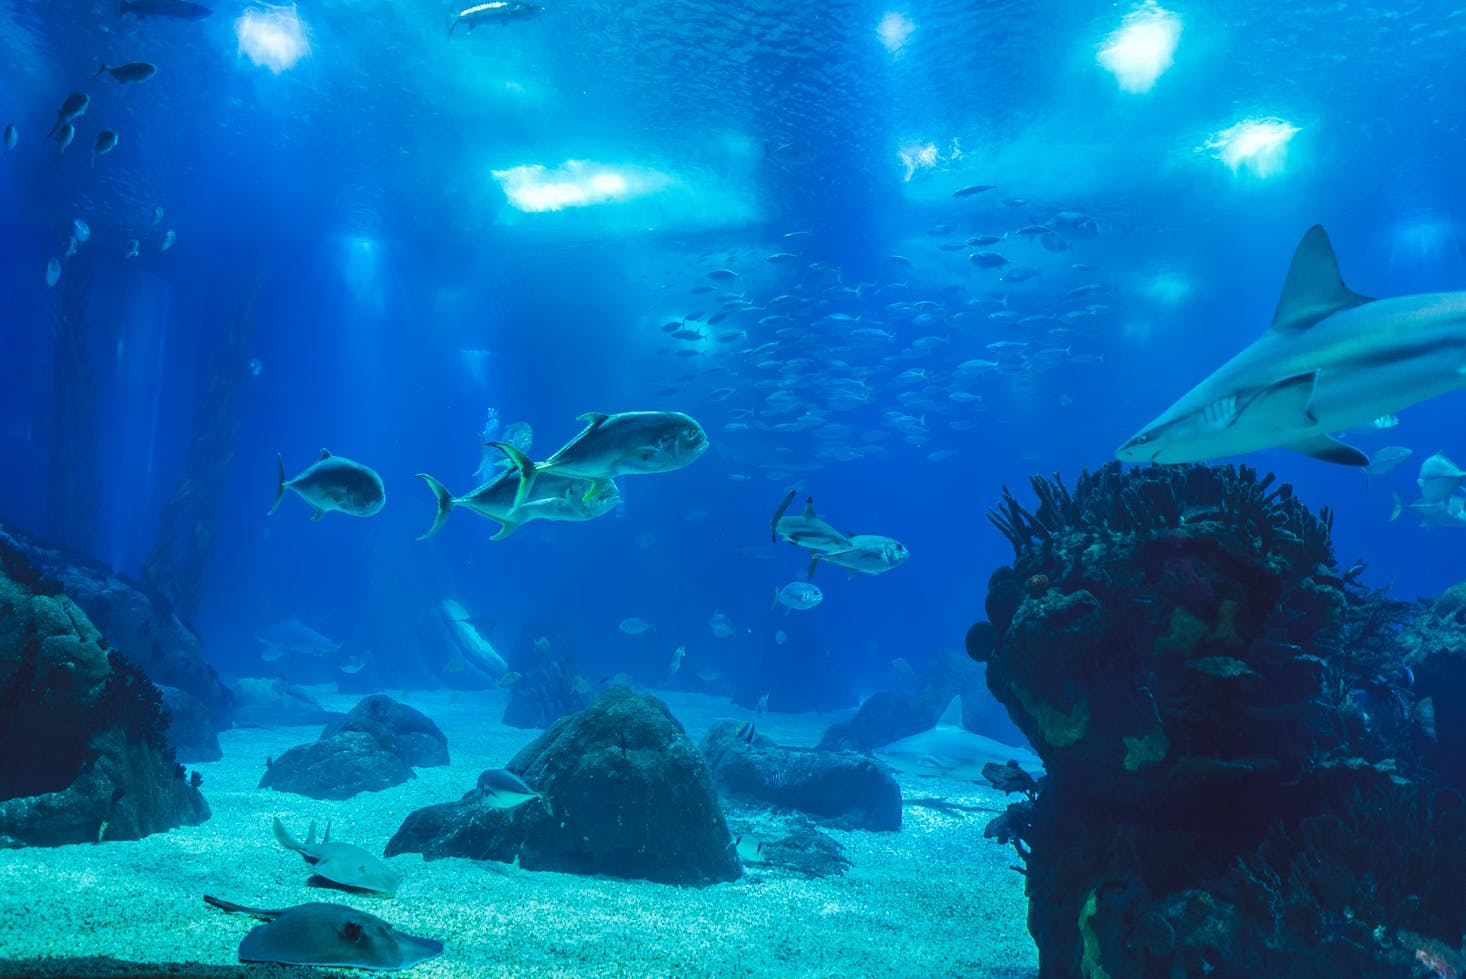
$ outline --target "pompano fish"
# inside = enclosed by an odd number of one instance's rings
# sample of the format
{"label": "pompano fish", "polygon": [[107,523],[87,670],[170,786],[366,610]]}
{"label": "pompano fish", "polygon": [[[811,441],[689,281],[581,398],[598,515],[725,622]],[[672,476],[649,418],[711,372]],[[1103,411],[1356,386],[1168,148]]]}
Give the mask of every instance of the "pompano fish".
{"label": "pompano fish", "polygon": [[533,19],[543,12],[543,7],[520,0],[489,0],[449,13],[448,34],[450,38],[456,27],[461,23],[466,25],[466,29],[470,32],[477,23],[492,22],[504,24],[514,21]]}
{"label": "pompano fish", "polygon": [[1363,468],[1367,475],[1382,475],[1391,471],[1413,454],[1411,449],[1401,446],[1387,446],[1377,451],[1371,458],[1369,464]]}
{"label": "pompano fish", "polygon": [[1454,462],[1442,453],[1438,452],[1422,462],[1418,476],[1417,483],[1420,488],[1423,501],[1434,504],[1444,502],[1466,479],[1466,471],[1461,470]]}
{"label": "pompano fish", "polygon": [[774,602],[782,605],[791,610],[807,610],[816,606],[823,600],[823,594],[819,588],[807,582],[790,582],[776,592]]}
{"label": "pompano fish", "polygon": [[148,62],[132,62],[112,67],[107,66],[104,59],[99,59],[99,69],[97,75],[104,73],[109,74],[120,83],[140,83],[151,79],[157,72],[157,66]]}
{"label": "pompano fish", "polygon": [[88,95],[83,92],[76,92],[69,95],[58,110],[57,115],[57,120],[47,135],[54,136],[60,131],[62,127],[85,113],[89,105],[90,100]]}
{"label": "pompano fish", "polygon": [[378,513],[385,505],[385,490],[380,476],[369,467],[343,457],[335,456],[323,448],[321,458],[292,479],[286,480],[282,456],[277,454],[278,476],[277,494],[268,514],[276,512],[287,489],[293,490],[315,510],[312,520],[319,520],[325,512],[333,510],[356,516],[366,517]]}
{"label": "pompano fish", "polygon": [[678,411],[639,411],[613,414],[587,413],[577,419],[588,424],[584,430],[544,462],[535,463],[513,446],[499,444],[520,472],[521,480],[517,504],[531,497],[535,480],[545,473],[583,477],[595,483],[586,497],[596,496],[619,475],[667,472],[687,466],[704,453],[708,446],[707,436],[700,424],[690,416]]}
{"label": "pompano fish", "polygon": [[849,569],[852,577],[857,573],[874,575],[883,573],[901,565],[910,557],[909,550],[900,542],[887,536],[862,534],[850,536],[851,547],[845,550],[823,553],[812,553],[810,567],[811,577],[817,562],[823,561]]}
{"label": "pompano fish", "polygon": [[[438,509],[432,525],[418,540],[423,540],[435,534],[454,508],[460,507],[500,523],[500,530],[490,539],[497,540],[507,537],[523,524],[536,519],[563,521],[589,521],[610,512],[620,501],[619,490],[612,480],[599,494],[588,496],[595,484],[589,479],[552,473],[542,475],[529,495],[521,500],[519,494],[522,480],[517,468],[507,468],[464,496],[456,497],[441,483],[427,473],[416,474],[432,489],[437,501]],[[508,443],[490,443],[503,450]]]}

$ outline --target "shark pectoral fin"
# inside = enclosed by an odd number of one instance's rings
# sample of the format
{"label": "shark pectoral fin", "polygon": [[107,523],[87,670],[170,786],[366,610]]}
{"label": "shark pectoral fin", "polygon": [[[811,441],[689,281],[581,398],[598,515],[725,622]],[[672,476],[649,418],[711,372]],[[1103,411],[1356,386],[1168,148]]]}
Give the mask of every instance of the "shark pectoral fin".
{"label": "shark pectoral fin", "polygon": [[1303,330],[1341,310],[1365,304],[1374,300],[1354,292],[1343,283],[1337,260],[1326,232],[1317,224],[1306,232],[1296,250],[1270,327],[1275,331]]}
{"label": "shark pectoral fin", "polygon": [[1364,453],[1357,449],[1326,435],[1322,435],[1286,446],[1295,451],[1319,460],[1349,466],[1363,466],[1368,464],[1368,458]]}
{"label": "shark pectoral fin", "polygon": [[[1256,423],[1265,416],[1268,420],[1267,428],[1279,431],[1310,428],[1318,423],[1308,408],[1317,382],[1317,371],[1310,371],[1281,379],[1260,392],[1243,408],[1249,424]],[[1367,460],[1360,465],[1367,465]]]}

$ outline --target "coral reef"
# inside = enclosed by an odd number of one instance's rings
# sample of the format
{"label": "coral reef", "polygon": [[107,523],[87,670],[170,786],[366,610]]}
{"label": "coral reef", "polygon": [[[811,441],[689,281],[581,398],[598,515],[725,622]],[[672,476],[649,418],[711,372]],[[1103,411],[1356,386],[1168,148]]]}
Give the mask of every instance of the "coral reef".
{"label": "coral reef", "polygon": [[[1457,838],[1459,805],[1437,795],[1412,749],[1421,735],[1399,633],[1410,607],[1358,585],[1360,565],[1340,573],[1331,551],[1329,510],[1313,514],[1284,486],[1245,467],[1172,466],[1129,470],[1113,464],[1079,477],[1072,495],[1057,478],[1031,481],[1040,504],[1029,511],[1008,491],[990,518],[1015,547],[1014,564],[992,575],[986,603],[994,641],[980,629],[989,686],[1039,753],[1049,774],[1041,790],[992,780],[1025,796],[990,828],[990,835],[1017,848],[1027,876],[1029,919],[1045,975],[1129,977],[1286,968],[1289,976],[1385,975],[1411,957],[1410,934],[1459,944],[1466,908],[1459,900],[1405,901],[1426,850]],[[1429,845],[1402,835],[1411,823],[1439,838]],[[1362,897],[1342,897],[1347,884]]]}
{"label": "coral reef", "polygon": [[164,740],[167,720],[158,688],[120,653],[109,649],[86,613],[66,595],[30,586],[41,577],[14,549],[1,548],[5,571],[0,574],[0,846],[56,845],[114,839],[136,839],[180,825],[196,825],[209,817],[209,808]]}
{"label": "coral reef", "polygon": [[737,879],[741,869],[706,765],[678,721],[657,698],[617,684],[607,689],[586,709],[560,719],[512,759],[506,767],[545,794],[554,809],[553,817],[536,801],[508,811],[492,807],[479,787],[465,794],[459,802],[430,806],[411,813],[386,847],[386,856],[419,851],[429,859],[453,856],[519,862],[523,868],[644,879],[667,883],[699,885]]}

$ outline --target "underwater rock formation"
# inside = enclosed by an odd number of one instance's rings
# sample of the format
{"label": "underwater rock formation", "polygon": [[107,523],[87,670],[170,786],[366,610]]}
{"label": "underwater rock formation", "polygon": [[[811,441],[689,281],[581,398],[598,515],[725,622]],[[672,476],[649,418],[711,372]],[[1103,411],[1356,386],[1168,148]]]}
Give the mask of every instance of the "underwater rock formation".
{"label": "underwater rock formation", "polygon": [[0,526],[0,549],[14,550],[24,561],[57,586],[79,605],[106,639],[157,684],[180,688],[205,706],[215,730],[225,730],[231,725],[232,695],[214,670],[206,663],[200,638],[180,619],[165,599],[145,591],[111,572],[104,564],[43,544],[11,527]]}
{"label": "underwater rock formation", "polygon": [[520,728],[547,728],[562,716],[584,709],[590,702],[587,682],[570,665],[564,641],[553,641],[541,635],[540,642],[535,644],[535,664],[509,687],[509,694],[502,720],[505,725]]}
{"label": "underwater rock formation", "polygon": [[935,656],[922,676],[916,693],[880,691],[867,698],[849,720],[832,724],[821,737],[818,747],[829,750],[868,751],[931,728],[954,697],[962,696],[964,725],[970,718],[977,720],[980,712],[972,705],[976,698],[968,695],[976,692],[983,681],[983,673],[974,663],[956,653],[943,651]]}
{"label": "underwater rock formation", "polygon": [[159,684],[158,687],[168,719],[167,740],[179,762],[190,763],[219,761],[222,757],[222,751],[208,709],[191,694],[177,688]]}
{"label": "underwater rock formation", "polygon": [[856,753],[781,747],[769,738],[755,734],[750,742],[739,737],[739,726],[728,721],[709,730],[702,747],[715,783],[724,794],[770,806],[797,810],[838,828],[889,831],[901,829],[902,799],[900,788],[892,776],[870,757]]}
{"label": "underwater rock formation", "polygon": [[258,788],[273,788],[318,799],[344,800],[366,791],[380,791],[416,777],[412,766],[428,767],[449,764],[445,735],[426,715],[383,694],[366,697],[344,717],[329,724],[315,742],[291,748],[269,764]]}
{"label": "underwater rock formation", "polygon": [[419,851],[428,859],[455,856],[511,862],[516,858],[525,869],[614,876],[685,885],[701,885],[736,879],[742,871],[706,765],[682,727],[659,699],[617,684],[604,691],[588,708],[560,719],[512,759],[506,767],[543,793],[553,806],[553,817],[541,803],[531,801],[510,811],[492,807],[479,787],[465,794],[460,801],[427,807],[411,813],[386,847],[386,856]]}
{"label": "underwater rock formation", "polygon": [[[1408,651],[1405,662],[1413,673],[1413,692],[1430,706],[1436,737],[1422,739],[1421,746],[1426,764],[1440,775],[1444,782],[1466,792],[1466,700],[1459,695],[1466,687],[1466,582],[1451,587],[1411,622],[1402,635],[1402,640]],[[1400,684],[1403,680],[1399,676],[1389,678]],[[1387,688],[1385,693],[1393,698],[1393,691]]]}
{"label": "underwater rock formation", "polygon": [[[1339,573],[1330,547],[1330,512],[1311,513],[1283,486],[1244,467],[1170,466],[1125,471],[1113,464],[1081,476],[1072,495],[1057,480],[1033,479],[1040,505],[1030,512],[1009,493],[990,517],[1015,546],[1014,564],[993,574],[986,604],[994,638],[977,642],[988,661],[987,683],[1042,758],[1049,776],[1037,794],[1014,805],[996,835],[1025,855],[1030,924],[1044,976],[1127,977],[1186,975],[1406,975],[1421,941],[1459,943],[1466,924],[1466,901],[1406,901],[1405,894],[1442,897],[1418,881],[1439,846],[1465,844],[1459,799],[1448,803],[1423,777],[1410,749],[1416,737],[1398,633],[1404,607],[1357,585],[1358,568]],[[1383,711],[1361,709],[1361,691],[1395,705]]]}
{"label": "underwater rock formation", "polygon": [[195,825],[209,818],[209,808],[165,742],[166,718],[158,689],[120,653],[110,650],[86,613],[12,549],[0,546],[0,846],[54,845],[138,838],[181,825]]}

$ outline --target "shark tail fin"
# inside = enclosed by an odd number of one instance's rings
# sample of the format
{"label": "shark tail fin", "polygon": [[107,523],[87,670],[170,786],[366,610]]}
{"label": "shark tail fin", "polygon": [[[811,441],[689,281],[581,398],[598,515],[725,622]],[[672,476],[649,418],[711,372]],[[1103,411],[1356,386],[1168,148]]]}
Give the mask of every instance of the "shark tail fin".
{"label": "shark tail fin", "polygon": [[277,492],[272,505],[266,516],[272,515],[278,508],[282,500],[286,487],[285,475],[283,465],[283,456],[277,452],[277,469],[278,477]]}
{"label": "shark tail fin", "polygon": [[417,538],[420,542],[434,535],[439,530],[454,506],[453,496],[444,485],[428,474],[420,472],[417,477],[424,480],[433,492],[437,503],[437,512],[432,524],[428,530]]}

